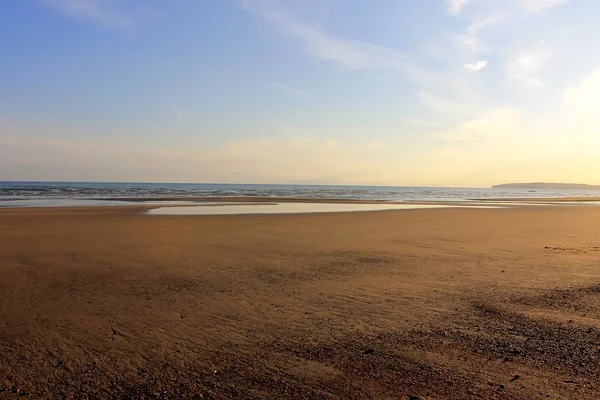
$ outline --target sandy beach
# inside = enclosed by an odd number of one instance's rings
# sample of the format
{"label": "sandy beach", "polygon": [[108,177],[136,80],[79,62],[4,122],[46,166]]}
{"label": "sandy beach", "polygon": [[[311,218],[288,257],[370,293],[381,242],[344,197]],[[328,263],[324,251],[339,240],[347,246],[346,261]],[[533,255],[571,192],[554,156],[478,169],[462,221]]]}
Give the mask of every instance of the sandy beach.
{"label": "sandy beach", "polygon": [[600,207],[564,206],[494,209],[436,209],[296,215],[198,216],[144,216],[142,206],[105,208],[0,209],[0,398],[63,399],[264,399],[597,399],[600,388]]}

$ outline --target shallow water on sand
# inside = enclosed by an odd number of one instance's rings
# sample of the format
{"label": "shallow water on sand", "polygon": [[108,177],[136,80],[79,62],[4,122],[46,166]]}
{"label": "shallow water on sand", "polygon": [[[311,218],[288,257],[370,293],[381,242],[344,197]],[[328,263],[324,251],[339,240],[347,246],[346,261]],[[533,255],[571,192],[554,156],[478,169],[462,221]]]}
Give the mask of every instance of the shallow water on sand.
{"label": "shallow water on sand", "polygon": [[343,212],[372,211],[398,210],[417,209],[448,208],[503,208],[500,206],[476,206],[446,205],[402,204],[347,204],[325,203],[275,203],[271,204],[242,204],[210,206],[202,205],[197,206],[175,207],[162,207],[148,211],[148,214],[155,215],[229,215],[252,214],[291,214],[314,213]]}

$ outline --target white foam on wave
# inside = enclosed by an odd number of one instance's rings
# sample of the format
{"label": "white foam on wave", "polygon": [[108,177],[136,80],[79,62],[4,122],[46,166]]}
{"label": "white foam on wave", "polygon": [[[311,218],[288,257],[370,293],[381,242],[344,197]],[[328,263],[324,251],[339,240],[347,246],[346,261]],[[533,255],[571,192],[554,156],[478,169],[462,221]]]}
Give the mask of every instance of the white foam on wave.
{"label": "white foam on wave", "polygon": [[24,199],[22,200],[0,200],[0,208],[19,208],[54,207],[82,207],[123,206],[165,205],[178,205],[197,204],[196,202],[190,201],[128,201],[106,200],[82,199]]}

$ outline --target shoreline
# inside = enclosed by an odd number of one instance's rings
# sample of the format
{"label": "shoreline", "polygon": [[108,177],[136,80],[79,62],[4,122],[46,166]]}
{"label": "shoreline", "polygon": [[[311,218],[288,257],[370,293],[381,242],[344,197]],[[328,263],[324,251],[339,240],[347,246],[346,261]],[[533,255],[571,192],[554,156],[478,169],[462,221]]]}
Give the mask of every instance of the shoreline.
{"label": "shoreline", "polygon": [[[452,207],[505,206],[512,207],[517,206],[580,205],[600,205],[600,197],[534,198],[501,198],[450,200],[378,200],[335,198],[307,198],[285,197],[251,196],[235,197],[143,197],[129,198],[125,197],[84,199],[78,198],[67,198],[57,199],[53,198],[39,199],[0,200],[0,209],[67,208],[123,207],[141,207],[152,209],[166,207],[228,206],[245,205],[263,205],[295,203],[300,204],[332,204],[381,205],[406,205]],[[34,202],[34,205],[3,205],[3,202],[20,203]],[[42,205],[38,205],[41,200]]]}
{"label": "shoreline", "polygon": [[104,199],[100,198],[95,198],[90,200],[103,200],[132,202],[155,201],[183,201],[206,202],[306,202],[352,204],[352,203],[363,204],[379,204],[377,203],[404,204],[416,203],[423,204],[471,203],[472,202],[521,202],[562,202],[600,201],[600,197],[572,197],[528,198],[479,198],[456,200],[441,200],[437,201],[427,200],[393,200],[371,199],[324,198],[281,197],[258,196],[235,196],[231,197],[160,197],[138,198],[117,197]]}

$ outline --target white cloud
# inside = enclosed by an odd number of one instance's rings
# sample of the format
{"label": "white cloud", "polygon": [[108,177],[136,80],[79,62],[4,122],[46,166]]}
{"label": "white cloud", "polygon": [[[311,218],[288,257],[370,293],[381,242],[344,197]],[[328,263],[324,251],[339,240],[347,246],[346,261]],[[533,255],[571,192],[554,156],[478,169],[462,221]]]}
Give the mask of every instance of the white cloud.
{"label": "white cloud", "polygon": [[69,17],[79,20],[93,22],[109,28],[115,28],[119,29],[130,28],[133,26],[133,21],[127,16],[117,11],[111,6],[110,2],[99,0],[42,0],[47,4],[62,12]]}
{"label": "white cloud", "polygon": [[508,80],[519,82],[532,87],[543,87],[544,84],[539,75],[547,62],[552,58],[552,50],[542,41],[534,45],[529,47],[518,49],[508,55],[507,68],[506,72]]}
{"label": "white cloud", "polygon": [[465,64],[465,68],[475,72],[481,71],[483,69],[488,65],[488,61],[486,60],[480,60],[473,63],[471,63]]}
{"label": "white cloud", "polygon": [[538,12],[554,7],[566,4],[570,0],[521,0],[522,6],[526,11],[534,13]]}
{"label": "white cloud", "polygon": [[446,1],[448,8],[448,12],[454,15],[455,15],[459,14],[462,10],[469,2],[469,0],[448,0]]}
{"label": "white cloud", "polygon": [[304,95],[305,91],[302,90],[289,85],[275,82],[267,82],[266,84],[269,86],[282,92],[282,93],[294,95]]}

